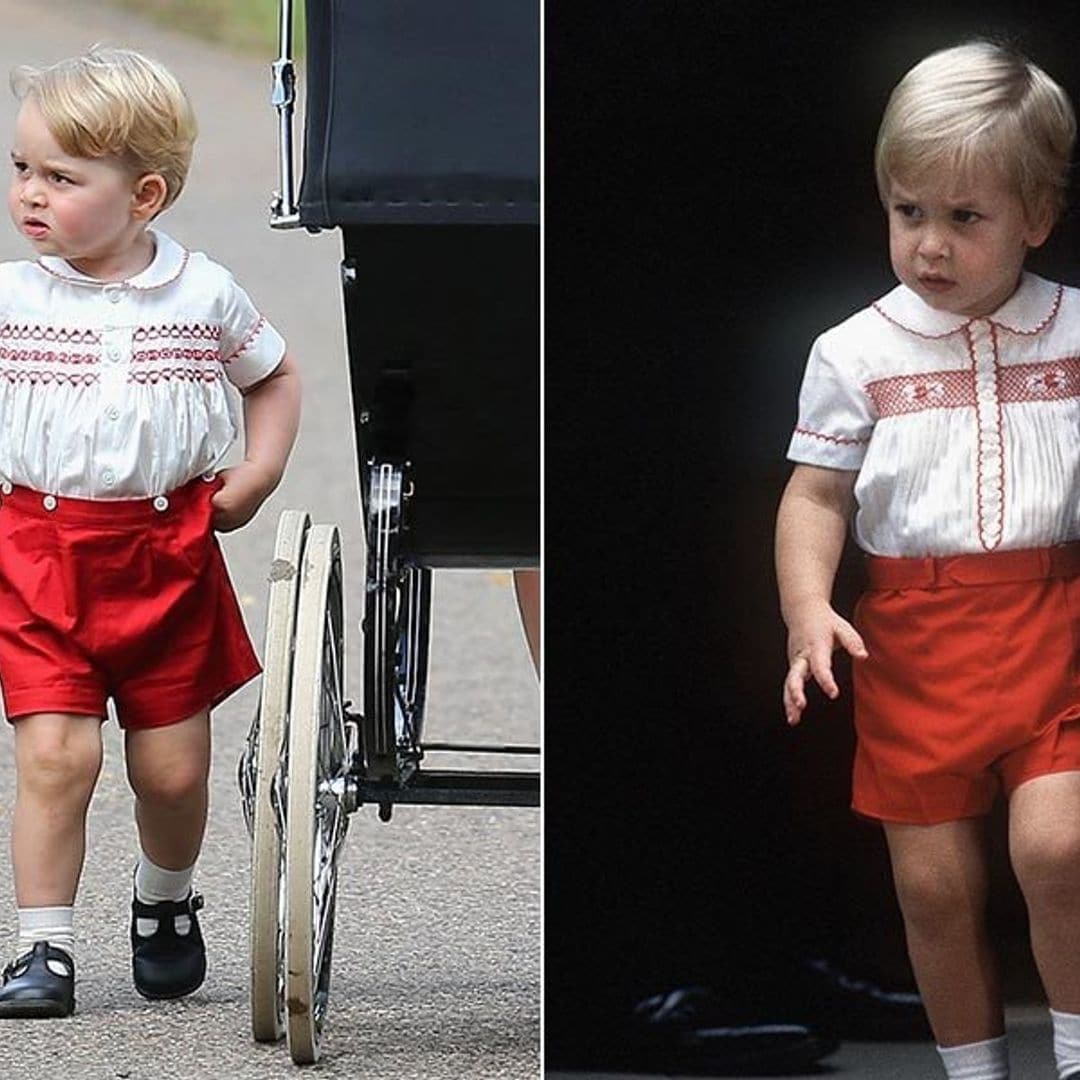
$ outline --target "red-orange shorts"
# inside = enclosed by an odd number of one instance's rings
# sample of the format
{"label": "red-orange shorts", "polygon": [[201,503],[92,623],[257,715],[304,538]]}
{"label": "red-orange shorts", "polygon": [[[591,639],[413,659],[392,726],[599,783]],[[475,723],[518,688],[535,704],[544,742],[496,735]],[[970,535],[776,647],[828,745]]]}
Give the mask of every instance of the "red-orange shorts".
{"label": "red-orange shorts", "polygon": [[212,526],[211,497],[221,484],[197,480],[155,500],[92,501],[49,496],[19,487],[0,499],[0,680],[8,719],[39,712],[61,712],[105,717],[107,698],[113,698],[120,724],[127,729],[158,727],[178,722],[220,702],[260,671]]}
{"label": "red-orange shorts", "polygon": [[1080,572],[1080,542],[1051,548],[998,552],[939,559],[868,559],[869,586],[856,607],[855,622],[866,643],[870,659],[854,662],[855,725],[858,739],[854,769],[852,806],[858,813],[890,822],[932,824],[986,814],[1000,790],[1007,796],[1020,784],[1037,776],[1080,769]]}

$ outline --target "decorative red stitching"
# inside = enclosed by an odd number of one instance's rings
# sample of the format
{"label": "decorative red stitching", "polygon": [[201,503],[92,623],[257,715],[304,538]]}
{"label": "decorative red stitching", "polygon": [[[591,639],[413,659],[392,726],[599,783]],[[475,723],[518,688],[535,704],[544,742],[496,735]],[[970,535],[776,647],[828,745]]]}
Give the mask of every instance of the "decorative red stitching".
{"label": "decorative red stitching", "polygon": [[872,381],[865,388],[880,418],[942,408],[953,408],[975,405],[975,388],[973,372],[965,370],[945,370],[909,375],[895,376]]}
{"label": "decorative red stitching", "polygon": [[219,359],[218,351],[213,349],[199,349],[176,347],[171,349],[167,348],[137,351],[132,356],[132,363],[147,363],[165,360],[169,361],[184,360],[198,362],[210,362],[217,363]]}
{"label": "decorative red stitching", "polygon": [[840,445],[861,445],[870,443],[870,438],[854,438],[832,435],[821,433],[800,427],[795,428],[796,433],[820,440],[833,443]]}
{"label": "decorative red stitching", "polygon": [[0,341],[14,338],[62,343],[87,344],[100,344],[100,335],[95,331],[87,329],[71,329],[63,327],[58,328],[36,324],[22,324],[2,323],[0,327]]}
{"label": "decorative red stitching", "polygon": [[1000,400],[1009,403],[1058,400],[1080,397],[1080,356],[1071,356],[1056,360],[1001,366],[998,372],[998,384]]}
{"label": "decorative red stitching", "polygon": [[1028,336],[1040,333],[1056,317],[1063,297],[1064,287],[1058,284],[1056,294],[1050,312],[1034,329],[1026,330],[1010,326],[1006,324],[990,320],[996,325],[1015,335]]}
{"label": "decorative red stitching", "polygon": [[99,380],[98,372],[58,372],[46,370],[19,370],[0,368],[0,377],[5,378],[8,382],[17,383],[27,382],[48,384],[52,383],[82,385],[89,385]]}
{"label": "decorative red stitching", "polygon": [[[107,285],[119,283],[101,281],[62,274],[51,269],[40,260],[34,265],[58,280],[71,284],[103,288]],[[123,284],[135,291],[143,292],[155,290],[170,284],[181,276],[187,265],[190,254],[185,248],[180,265],[175,273],[164,281],[149,285],[134,285],[129,281],[125,281]]]}
{"label": "decorative red stitching", "polygon": [[924,339],[931,340],[937,340],[951,335],[965,328],[964,324],[941,333],[933,334],[921,332],[905,325],[885,312],[878,302],[871,305],[875,311],[890,323],[907,332]]}
{"label": "decorative red stitching", "polygon": [[230,363],[243,353],[252,344],[263,328],[266,322],[265,318],[260,316],[253,328],[237,348],[228,356],[223,359],[222,363]]}
{"label": "decorative red stitching", "polygon": [[133,332],[133,341],[156,340],[166,338],[192,338],[200,340],[219,340],[221,335],[221,327],[209,324],[174,324],[170,325],[139,327]]}
{"label": "decorative red stitching", "polygon": [[0,346],[0,360],[8,360],[18,362],[34,362],[68,364],[85,364],[98,362],[99,358],[98,353],[67,353],[34,349],[13,349],[6,346]]}
{"label": "decorative red stitching", "polygon": [[215,382],[221,378],[221,369],[212,369],[172,368],[168,369],[132,370],[129,374],[129,381],[141,384],[155,384],[161,381],[169,381],[176,379],[192,382]]}

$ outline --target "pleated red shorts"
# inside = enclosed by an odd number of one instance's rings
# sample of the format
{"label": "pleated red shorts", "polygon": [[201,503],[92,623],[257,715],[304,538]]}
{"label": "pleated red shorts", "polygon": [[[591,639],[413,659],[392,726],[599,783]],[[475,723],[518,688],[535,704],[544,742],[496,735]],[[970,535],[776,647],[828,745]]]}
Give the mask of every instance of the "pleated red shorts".
{"label": "pleated red shorts", "polygon": [[19,487],[0,498],[0,682],[8,719],[42,711],[106,716],[106,699],[113,698],[121,726],[131,729],[157,727],[179,722],[221,701],[260,671],[212,526],[211,498],[221,483],[196,480],[158,499],[93,501],[50,496]]}
{"label": "pleated red shorts", "polygon": [[858,739],[853,778],[853,808],[861,814],[891,822],[933,824],[986,814],[1000,791],[1007,795],[1031,778],[1080,768],[1080,542],[1057,547],[932,559],[868,559],[869,586],[856,607],[855,622],[866,643],[870,659],[854,663],[855,722]]}

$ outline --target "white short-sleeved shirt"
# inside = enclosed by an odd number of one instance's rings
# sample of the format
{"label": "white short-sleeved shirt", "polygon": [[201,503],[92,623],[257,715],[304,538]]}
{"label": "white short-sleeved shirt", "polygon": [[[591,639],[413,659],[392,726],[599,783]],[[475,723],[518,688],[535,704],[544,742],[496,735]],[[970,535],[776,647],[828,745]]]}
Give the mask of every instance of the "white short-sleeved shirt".
{"label": "white short-sleeved shirt", "polygon": [[236,438],[240,424],[224,381],[244,391],[272,373],[284,358],[285,343],[227,271],[201,253],[187,251],[161,231],[151,230],[156,250],[150,266],[125,282],[103,283],[80,273],[57,256],[0,264],[0,480],[55,495],[108,500],[164,494],[217,467]]}
{"label": "white short-sleeved shirt", "polygon": [[799,417],[787,454],[791,461],[857,472],[854,535],[863,550],[882,556],[919,557],[1048,546],[1080,539],[1080,292],[1025,272],[1017,292],[992,315],[975,319],[933,310],[904,285],[820,336],[812,347],[800,396]]}

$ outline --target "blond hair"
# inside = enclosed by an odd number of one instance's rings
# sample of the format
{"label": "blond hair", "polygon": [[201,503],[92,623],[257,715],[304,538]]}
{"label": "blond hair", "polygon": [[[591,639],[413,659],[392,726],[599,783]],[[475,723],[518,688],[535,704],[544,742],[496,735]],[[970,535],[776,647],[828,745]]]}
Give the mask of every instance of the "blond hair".
{"label": "blond hair", "polygon": [[84,55],[62,61],[42,69],[20,67],[11,75],[11,88],[20,101],[31,99],[40,109],[48,129],[66,154],[87,158],[115,157],[139,175],[158,173],[165,179],[167,191],[162,210],[172,204],[183,189],[198,128],[189,100],[176,78],[160,63],[129,49],[94,46]]}
{"label": "blond hair", "polygon": [[1065,91],[1040,68],[1012,49],[989,41],[977,40],[933,53],[910,70],[893,90],[884,113],[875,148],[875,166],[880,197],[886,202],[892,180],[920,179],[940,169],[964,178],[989,169],[1020,197],[1029,220],[1040,220],[1048,212],[1054,221],[1063,210],[1076,128],[1074,110]]}

